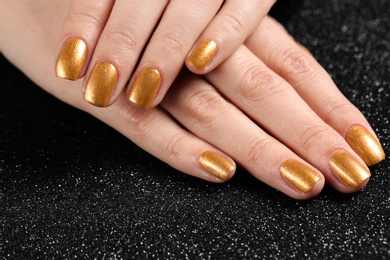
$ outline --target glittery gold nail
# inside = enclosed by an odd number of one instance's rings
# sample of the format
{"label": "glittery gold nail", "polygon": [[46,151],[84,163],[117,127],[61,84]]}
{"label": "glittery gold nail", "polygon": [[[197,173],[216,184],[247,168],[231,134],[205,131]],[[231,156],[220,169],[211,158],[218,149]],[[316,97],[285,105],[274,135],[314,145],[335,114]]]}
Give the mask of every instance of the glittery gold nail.
{"label": "glittery gold nail", "polygon": [[199,162],[202,167],[207,171],[218,178],[224,180],[228,179],[229,175],[232,173],[235,168],[235,164],[223,156],[211,151],[206,151],[201,154],[199,158]]}
{"label": "glittery gold nail", "polygon": [[295,43],[299,46],[297,47],[299,47],[304,51],[312,56],[314,55],[304,46],[300,43],[298,42]]}
{"label": "glittery gold nail", "polygon": [[381,145],[376,138],[373,137],[368,130],[360,126],[353,126],[349,131],[347,135],[346,139],[348,143],[351,147],[363,160],[368,166],[374,165],[385,159],[385,154]]}
{"label": "glittery gold nail", "polygon": [[367,167],[358,161],[355,157],[348,153],[340,150],[335,152],[331,157],[329,162],[330,166],[334,173],[338,175],[343,182],[352,187],[356,187],[369,178],[371,175]]}
{"label": "glittery gold nail", "polygon": [[321,175],[320,175],[309,167],[302,163],[294,159],[290,159],[282,163],[280,167],[280,172],[282,176],[298,189],[303,192],[309,192],[317,182],[321,179]]}
{"label": "glittery gold nail", "polygon": [[201,71],[208,65],[215,55],[217,50],[217,46],[215,42],[210,40],[206,39],[197,46],[188,57],[187,61],[194,66],[197,70]]}
{"label": "glittery gold nail", "polygon": [[96,64],[86,84],[84,92],[84,99],[93,105],[101,107],[107,106],[115,87],[117,80],[118,76],[116,68],[111,64],[107,62],[101,62]]}
{"label": "glittery gold nail", "polygon": [[156,68],[148,67],[142,70],[131,87],[130,91],[128,95],[128,99],[132,102],[140,106],[145,107],[149,107],[155,97],[156,96],[161,83],[161,77],[159,72]]}
{"label": "glittery gold nail", "polygon": [[76,80],[79,78],[84,66],[87,54],[87,47],[85,43],[81,39],[73,38],[69,38],[63,45],[57,59],[55,71],[56,71],[56,76],[60,78],[71,80]]}

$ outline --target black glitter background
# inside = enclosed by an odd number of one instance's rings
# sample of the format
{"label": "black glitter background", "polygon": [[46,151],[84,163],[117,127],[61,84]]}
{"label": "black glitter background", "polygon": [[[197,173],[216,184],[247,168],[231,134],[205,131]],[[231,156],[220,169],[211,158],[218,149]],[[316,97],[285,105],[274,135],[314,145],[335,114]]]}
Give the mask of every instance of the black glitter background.
{"label": "black glitter background", "polygon": [[[244,258],[289,259],[390,259],[389,219],[390,215],[389,159],[372,168],[372,180],[363,191],[352,195],[340,194],[327,187],[313,200],[302,202],[293,200],[261,183],[241,169],[230,182],[222,185],[210,184],[178,172],[144,152],[115,131],[86,114],[58,101],[37,87],[3,58],[1,57],[0,142],[0,258],[12,259],[43,258],[71,258],[124,259],[128,258],[195,259],[231,259]],[[386,0],[310,0],[298,1],[280,1],[272,13],[298,41],[307,46],[335,80],[342,91],[366,116],[381,140],[386,153],[390,155],[390,77],[390,2]]]}

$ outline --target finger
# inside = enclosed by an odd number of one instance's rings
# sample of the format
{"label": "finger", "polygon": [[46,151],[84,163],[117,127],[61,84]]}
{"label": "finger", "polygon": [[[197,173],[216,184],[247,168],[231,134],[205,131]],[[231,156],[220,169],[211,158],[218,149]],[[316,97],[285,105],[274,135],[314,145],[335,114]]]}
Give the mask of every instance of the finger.
{"label": "finger", "polygon": [[227,0],[221,9],[196,42],[186,61],[186,65],[192,72],[200,74],[208,73],[216,67],[236,51],[236,50],[244,41],[256,28],[275,2],[277,0],[265,0],[267,1],[255,0],[244,1],[238,0]]}
{"label": "finger", "polygon": [[103,109],[93,106],[88,106],[79,95],[79,84],[76,82],[69,82],[59,81],[55,85],[67,90],[60,93],[55,93],[57,97],[82,109],[109,125],[125,136],[141,148],[179,171],[204,180],[216,183],[221,183],[227,181],[234,175],[236,168],[234,160],[219,149],[182,128],[166,111],[159,107],[147,110],[134,105],[129,105],[124,92],[120,95],[115,103],[109,107]]}
{"label": "finger", "polygon": [[341,192],[354,192],[362,188],[368,181],[370,174],[366,166],[337,132],[323,121],[305,102],[289,84],[267,67],[252,53],[247,48],[242,47],[214,71],[206,75],[207,79],[219,89],[223,94],[269,133],[294,151],[302,158],[323,173],[328,183]]}
{"label": "finger", "polygon": [[[267,17],[252,36],[248,38],[246,45],[274,71],[286,79],[305,100],[309,105],[324,121],[335,129],[340,135],[344,137],[352,148],[364,161],[369,166],[374,165],[385,159],[385,153],[374,132],[365,118],[360,111],[343,96],[327,73],[306,50],[297,46],[281,25],[271,18]],[[268,52],[261,51],[260,46],[264,50]]]}
{"label": "finger", "polygon": [[[190,175],[209,181],[219,183],[226,181],[234,175],[235,167],[234,161],[228,156],[218,149],[183,129],[161,108],[145,110],[129,104],[123,91],[117,102],[104,110],[87,104],[80,94],[80,81],[66,81],[56,78],[54,74],[47,75],[47,71],[53,68],[52,59],[55,52],[55,40],[53,36],[57,34],[61,25],[58,20],[52,21],[53,16],[64,18],[63,12],[54,1],[49,1],[45,9],[37,15],[22,15],[23,19],[19,19],[21,14],[30,14],[31,10],[21,3],[16,9],[14,5],[4,10],[17,10],[20,12],[6,12],[9,14],[6,19],[13,27],[0,28],[2,33],[7,32],[7,44],[1,46],[4,52],[23,72],[44,89],[58,98],[91,114],[114,128],[144,149],[175,168]],[[36,60],[35,66],[25,62],[27,60]],[[37,34],[41,36],[36,38]]]}
{"label": "finger", "polygon": [[207,0],[205,1],[182,0],[178,1],[171,1],[164,12],[163,16],[146,49],[132,79],[130,80],[128,98],[132,102],[143,107],[154,107],[160,102],[169,87],[175,79],[184,63],[185,58],[191,47],[201,33],[221,6],[223,0]]}
{"label": "finger", "polygon": [[212,182],[220,183],[230,179],[234,174],[236,167],[234,161],[228,156],[220,150],[209,144],[180,127],[163,109],[159,108],[150,109],[146,110],[140,107],[133,105],[129,105],[123,92],[114,104],[103,111],[95,107],[91,107],[89,112],[121,133],[143,149],[178,170],[193,176]]}
{"label": "finger", "polygon": [[105,25],[114,2],[115,1],[99,0],[94,1],[84,0],[77,1],[72,1],[70,5],[60,33],[59,48],[57,52],[57,58],[55,68],[56,76],[60,78],[71,80],[76,80],[83,76],[91,58],[95,46],[99,36]]}
{"label": "finger", "polygon": [[236,107],[227,101],[208,83],[199,77],[188,74],[182,74],[162,102],[162,106],[182,124],[193,133],[227,153],[256,177],[271,186],[296,199],[308,199],[319,193],[323,186],[325,180],[321,174],[306,163],[285,146],[264,132]]}
{"label": "finger", "polygon": [[84,82],[84,99],[88,102],[96,106],[104,107],[112,104],[121,92],[129,78],[148,39],[159,19],[168,1],[155,1],[151,0],[143,1],[138,1],[134,0],[128,1],[123,0],[121,1],[116,1],[111,13],[110,17],[106,24],[97,44],[89,67],[86,74],[86,78]]}

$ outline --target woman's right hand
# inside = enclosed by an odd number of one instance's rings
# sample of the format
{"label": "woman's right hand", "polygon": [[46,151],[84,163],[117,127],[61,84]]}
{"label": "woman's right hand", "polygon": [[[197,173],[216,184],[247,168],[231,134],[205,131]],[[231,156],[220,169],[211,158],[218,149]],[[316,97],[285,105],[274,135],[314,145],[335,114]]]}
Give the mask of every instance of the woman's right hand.
{"label": "woman's right hand", "polygon": [[213,182],[222,182],[231,178],[235,170],[235,162],[240,164],[258,179],[296,199],[308,199],[318,194],[326,181],[338,191],[347,193],[359,190],[365,186],[369,179],[369,171],[365,164],[372,165],[384,159],[384,153],[371,128],[360,112],[342,96],[327,74],[310,55],[296,44],[280,25],[270,18],[265,19],[257,30],[237,52],[213,72],[207,75],[207,81],[202,77],[183,71],[163,101],[162,105],[153,109],[144,109],[129,103],[123,91],[114,105],[107,108],[100,108],[87,104],[80,95],[80,81],[68,82],[56,78],[52,71],[52,61],[56,51],[56,35],[65,16],[64,9],[65,1],[41,1],[38,6],[34,1],[18,3],[3,0],[0,12],[0,46],[4,55],[40,86],[60,99],[89,113],[116,129],[142,148],[182,172]]}

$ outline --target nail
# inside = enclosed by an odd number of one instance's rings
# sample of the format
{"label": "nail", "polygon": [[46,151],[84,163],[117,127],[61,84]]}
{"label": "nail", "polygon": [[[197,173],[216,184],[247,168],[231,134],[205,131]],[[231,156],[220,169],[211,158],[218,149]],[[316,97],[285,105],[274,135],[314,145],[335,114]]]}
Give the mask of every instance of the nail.
{"label": "nail", "polygon": [[317,182],[321,179],[321,175],[320,175],[312,169],[304,164],[294,159],[290,159],[282,163],[280,167],[280,172],[282,176],[298,189],[303,192],[309,192]]}
{"label": "nail", "polygon": [[63,45],[57,59],[56,66],[55,71],[56,69],[56,76],[59,78],[71,80],[77,80],[80,76],[83,69],[87,54],[87,47],[85,43],[81,39],[73,38],[69,38]]}
{"label": "nail", "polygon": [[329,162],[330,166],[334,173],[338,175],[343,182],[352,187],[356,187],[369,178],[371,175],[367,167],[358,161],[355,157],[348,153],[344,151],[336,151],[331,157]]}
{"label": "nail", "polygon": [[385,159],[385,154],[383,149],[380,143],[375,137],[371,135],[369,131],[364,128],[360,126],[353,126],[347,134],[346,140],[351,147],[363,160],[368,166],[372,166],[376,164]]}
{"label": "nail", "polygon": [[229,176],[233,171],[235,168],[235,164],[223,156],[211,151],[206,151],[201,154],[199,160],[200,165],[207,171],[216,177],[223,180],[227,180]]}
{"label": "nail", "polygon": [[299,47],[305,52],[311,55],[312,56],[314,55],[304,46],[300,43],[298,42],[295,43],[299,46],[297,47]]}
{"label": "nail", "polygon": [[208,65],[215,55],[217,50],[217,46],[215,42],[210,40],[206,39],[197,46],[188,57],[187,61],[194,66],[197,70],[201,71]]}
{"label": "nail", "polygon": [[156,68],[148,67],[142,70],[131,87],[130,91],[128,95],[128,99],[132,102],[138,105],[146,108],[150,105],[156,96],[161,83],[161,77],[159,72]]}
{"label": "nail", "polygon": [[84,99],[93,105],[101,107],[107,106],[112,94],[116,84],[118,76],[116,69],[113,65],[107,62],[98,62],[95,66],[86,84],[84,91]]}

